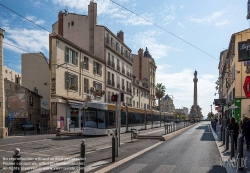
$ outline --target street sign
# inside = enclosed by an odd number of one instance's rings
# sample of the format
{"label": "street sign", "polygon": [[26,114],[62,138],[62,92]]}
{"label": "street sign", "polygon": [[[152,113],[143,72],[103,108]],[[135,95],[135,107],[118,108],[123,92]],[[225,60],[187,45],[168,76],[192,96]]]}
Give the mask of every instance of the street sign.
{"label": "street sign", "polygon": [[14,121],[14,118],[8,118],[9,123],[10,122]]}
{"label": "street sign", "polygon": [[245,94],[246,98],[250,98],[250,76],[246,76],[245,81],[243,87]]}

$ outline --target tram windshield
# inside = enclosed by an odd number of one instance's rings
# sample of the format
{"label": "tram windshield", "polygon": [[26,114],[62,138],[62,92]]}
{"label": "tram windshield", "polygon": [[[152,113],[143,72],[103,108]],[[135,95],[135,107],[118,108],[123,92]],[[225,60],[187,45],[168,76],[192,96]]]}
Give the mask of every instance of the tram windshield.
{"label": "tram windshield", "polygon": [[84,111],[85,127],[88,127],[97,128],[97,122],[96,113],[96,109],[90,108],[89,108]]}

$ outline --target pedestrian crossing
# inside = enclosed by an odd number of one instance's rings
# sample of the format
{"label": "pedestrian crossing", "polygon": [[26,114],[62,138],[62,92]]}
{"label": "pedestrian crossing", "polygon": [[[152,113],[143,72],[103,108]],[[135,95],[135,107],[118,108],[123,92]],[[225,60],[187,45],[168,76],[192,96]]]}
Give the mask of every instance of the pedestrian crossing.
{"label": "pedestrian crossing", "polygon": [[[145,172],[145,173],[148,171],[145,169],[144,168],[149,165],[147,164],[134,164],[125,169],[118,173],[132,173]],[[153,173],[172,173],[176,167],[176,165],[161,165],[155,169]],[[210,168],[208,167],[202,167],[196,166],[192,166],[190,171],[189,173],[208,173],[210,172]],[[186,171],[188,172],[187,168]]]}

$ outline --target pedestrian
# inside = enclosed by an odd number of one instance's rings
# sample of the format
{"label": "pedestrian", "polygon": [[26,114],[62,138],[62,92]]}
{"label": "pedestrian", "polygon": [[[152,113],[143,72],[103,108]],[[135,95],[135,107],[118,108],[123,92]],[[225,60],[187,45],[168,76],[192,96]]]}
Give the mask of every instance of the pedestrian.
{"label": "pedestrian", "polygon": [[245,118],[244,116],[243,121],[241,128],[242,133],[245,138],[247,151],[249,151],[250,134],[250,121],[246,116]]}
{"label": "pedestrian", "polygon": [[230,118],[228,116],[226,119],[226,125],[227,127],[230,122]]}
{"label": "pedestrian", "polygon": [[227,122],[225,115],[222,120],[221,125],[226,127],[226,120]]}
{"label": "pedestrian", "polygon": [[40,134],[41,124],[40,126],[40,122],[39,120],[36,124],[37,132],[37,134]]}
{"label": "pedestrian", "polygon": [[236,122],[234,117],[231,117],[230,122],[228,126],[229,131],[232,131],[233,129],[234,135],[234,140],[235,138],[234,142],[235,150],[237,150],[237,140],[239,133],[239,126],[237,122]]}

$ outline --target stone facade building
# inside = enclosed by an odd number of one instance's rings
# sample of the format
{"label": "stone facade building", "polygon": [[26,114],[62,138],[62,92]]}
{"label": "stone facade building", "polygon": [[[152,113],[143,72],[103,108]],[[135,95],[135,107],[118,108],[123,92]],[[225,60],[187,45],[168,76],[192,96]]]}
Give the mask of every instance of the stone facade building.
{"label": "stone facade building", "polygon": [[164,112],[173,113],[175,111],[175,107],[173,103],[173,99],[169,97],[171,96],[167,95],[166,95],[161,99],[160,104],[161,102],[161,111]]}
{"label": "stone facade building", "polygon": [[25,121],[29,121],[33,123],[34,124],[39,120],[43,126],[47,126],[47,122],[44,122],[41,117],[40,110],[41,112],[41,98],[43,97],[38,94],[37,90],[33,91],[30,90],[13,82],[6,79],[5,79],[4,83],[5,91],[5,101],[6,111],[5,109],[6,117],[6,123],[7,127],[9,123],[7,118],[13,118],[13,122],[11,126],[12,130],[21,130],[22,126],[22,125]]}
{"label": "stone facade building", "polygon": [[88,15],[82,15],[70,13],[65,14],[61,12],[59,13],[57,22],[53,24],[52,28],[53,32],[58,34],[62,36],[81,48],[86,50],[105,61],[105,65],[106,71],[102,71],[105,76],[106,89],[105,93],[105,102],[111,102],[111,95],[118,93],[120,89],[124,94],[124,105],[132,105],[132,65],[133,61],[131,57],[131,49],[125,44],[124,37],[124,33],[120,30],[117,35],[110,31],[107,27],[103,26],[97,24],[97,4],[91,1],[88,7]]}
{"label": "stone facade building", "polygon": [[51,75],[50,83],[51,103],[51,127],[53,131],[56,128],[60,128],[63,130],[68,130],[72,129],[79,130],[83,127],[82,121],[84,108],[84,104],[89,101],[96,102],[105,102],[106,87],[105,78],[105,74],[106,70],[105,61],[80,47],[61,36],[57,34],[51,34],[49,40],[49,48],[50,52],[49,63]]}
{"label": "stone facade building", "polygon": [[133,60],[133,74],[142,84],[142,88],[143,86],[144,90],[149,91],[149,108],[152,109],[156,109],[155,105],[156,105],[155,89],[156,81],[155,75],[157,66],[156,65],[154,60],[149,52],[147,48],[146,47],[146,51],[144,53],[142,48],[138,50],[138,55],[133,54],[132,56]]}

